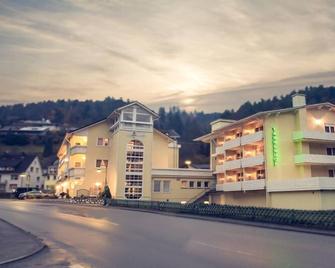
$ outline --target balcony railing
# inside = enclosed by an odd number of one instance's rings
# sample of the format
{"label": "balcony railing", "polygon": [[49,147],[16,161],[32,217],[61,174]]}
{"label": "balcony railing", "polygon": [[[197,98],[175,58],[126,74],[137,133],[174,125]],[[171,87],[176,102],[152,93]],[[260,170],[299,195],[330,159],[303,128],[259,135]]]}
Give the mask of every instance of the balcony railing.
{"label": "balcony railing", "polygon": [[227,182],[219,184],[216,185],[216,190],[219,191],[224,191],[228,192],[233,191],[247,191],[260,190],[264,190],[266,185],[265,183],[265,179],[256,179],[254,180],[249,180],[233,182]]}
{"label": "balcony railing", "polygon": [[86,154],[87,150],[87,146],[80,145],[76,145],[70,148],[70,155],[79,154]]}
{"label": "balcony railing", "polygon": [[221,164],[216,166],[216,173],[226,172],[224,171],[228,170],[232,170],[241,168],[241,159],[236,160],[226,161],[225,162]]}
{"label": "balcony railing", "polygon": [[223,154],[225,150],[227,150],[231,149],[245,145],[250,144],[257,142],[262,141],[264,137],[263,132],[264,131],[260,131],[240,137],[230,140],[226,141],[221,145],[217,147],[215,153],[218,154]]}
{"label": "balcony railing", "polygon": [[263,140],[263,131],[259,131],[257,132],[243,136],[241,138],[241,145],[245,145],[261,141]]}
{"label": "balcony railing", "polygon": [[68,173],[70,177],[80,177],[85,176],[85,168],[70,168],[69,171],[69,173]]}
{"label": "balcony railing", "polygon": [[268,192],[272,192],[293,191],[304,191],[311,190],[309,191],[318,190],[335,190],[335,178],[323,177],[311,177],[313,178],[291,179],[280,180],[275,179],[269,180],[267,182],[267,188]]}
{"label": "balcony railing", "polygon": [[293,133],[293,140],[296,141],[304,141],[319,142],[323,142],[327,143],[328,142],[334,142],[335,140],[335,133],[330,133],[318,131],[297,131]]}
{"label": "balcony railing", "polygon": [[335,156],[331,155],[310,154],[298,154],[300,155],[295,155],[294,162],[295,160],[295,164],[300,165],[334,165],[335,163]]}
{"label": "balcony railing", "polygon": [[241,163],[243,168],[256,166],[265,164],[264,163],[264,154],[260,154],[255,156],[242,158],[242,159]]}

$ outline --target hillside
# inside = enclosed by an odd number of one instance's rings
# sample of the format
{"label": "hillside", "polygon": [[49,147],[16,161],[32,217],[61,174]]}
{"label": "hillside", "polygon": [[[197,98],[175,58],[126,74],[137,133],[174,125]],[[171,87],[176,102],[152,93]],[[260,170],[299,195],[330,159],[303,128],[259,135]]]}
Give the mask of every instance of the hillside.
{"label": "hillside", "polygon": [[[176,107],[172,107],[167,111],[163,108],[159,109],[160,120],[156,123],[156,127],[163,130],[175,129],[180,135],[180,142],[182,146],[181,153],[181,164],[186,159],[190,159],[195,163],[204,163],[208,162],[208,146],[200,143],[195,143],[191,140],[208,132],[209,132],[209,123],[214,120],[219,118],[232,119],[240,119],[258,112],[263,111],[291,107],[291,95],[298,91],[293,91],[290,94],[265,100],[263,99],[255,103],[247,102],[242,105],[236,110],[227,110],[217,113],[189,112],[183,111]],[[102,101],[95,101],[89,100],[85,101],[71,100],[48,101],[36,103],[0,106],[0,125],[6,125],[18,120],[25,120],[29,119],[36,120],[44,118],[49,119],[56,124],[67,127],[79,127],[104,118],[115,109],[129,102],[125,100],[108,97]],[[310,104],[321,102],[330,102],[335,103],[335,86],[327,87],[320,86],[318,87],[309,87],[299,91],[306,94],[307,103]],[[46,147],[51,145],[53,149],[43,150],[45,158],[55,153],[56,149],[59,145],[61,138],[54,136],[49,136],[40,141],[34,143],[37,145]],[[10,152],[10,148],[18,150],[17,144],[9,144],[4,141],[6,137],[2,139],[1,151],[5,150]],[[30,143],[21,146],[28,146],[31,151]],[[42,151],[43,147],[38,149],[38,151]]]}

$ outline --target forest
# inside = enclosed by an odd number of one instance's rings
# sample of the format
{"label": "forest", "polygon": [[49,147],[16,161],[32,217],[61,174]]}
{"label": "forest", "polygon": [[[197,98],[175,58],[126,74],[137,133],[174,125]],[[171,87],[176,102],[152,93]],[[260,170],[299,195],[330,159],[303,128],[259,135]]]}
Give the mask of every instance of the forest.
{"label": "forest", "polygon": [[[193,142],[193,139],[210,131],[210,122],[220,118],[237,120],[251,115],[257,112],[291,107],[291,96],[297,92],[306,94],[307,104],[323,102],[330,102],[335,104],[335,86],[325,87],[321,85],[317,87],[307,87],[301,90],[294,90],[289,94],[280,96],[276,96],[270,99],[262,99],[253,103],[249,102],[245,102],[237,110],[226,110],[222,106],[222,110],[215,113],[206,113],[199,111],[187,112],[176,107],[172,107],[168,109],[160,108],[158,112],[160,118],[154,125],[163,132],[173,129],[181,136],[179,142],[182,146],[180,155],[182,164],[184,160],[189,159],[198,164],[208,163],[209,147],[205,144],[197,143]],[[70,127],[80,127],[107,117],[113,110],[130,102],[130,100],[116,99],[112,97],[108,97],[103,100],[88,100],[84,101],[74,100],[67,100],[47,101],[35,103],[0,106],[0,126],[8,125],[19,120],[32,120],[49,119],[54,123],[65,128]],[[57,137],[48,136],[38,142],[45,145],[44,152],[44,156],[47,157],[56,153],[57,147],[61,141],[61,136],[65,133],[61,133],[61,135]],[[10,141],[10,146],[20,145],[15,143],[14,137],[7,137]],[[22,145],[22,137],[20,141]]]}

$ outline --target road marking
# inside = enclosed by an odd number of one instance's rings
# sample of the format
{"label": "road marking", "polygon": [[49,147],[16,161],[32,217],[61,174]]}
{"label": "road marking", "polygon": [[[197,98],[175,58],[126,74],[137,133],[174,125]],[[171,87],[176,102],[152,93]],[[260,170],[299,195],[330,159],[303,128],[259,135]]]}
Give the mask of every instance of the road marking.
{"label": "road marking", "polygon": [[229,253],[233,253],[242,255],[251,256],[255,256],[255,255],[249,252],[238,250],[232,250],[231,248],[227,248],[210,244],[200,241],[192,240],[190,241],[199,245],[208,247],[224,251]]}

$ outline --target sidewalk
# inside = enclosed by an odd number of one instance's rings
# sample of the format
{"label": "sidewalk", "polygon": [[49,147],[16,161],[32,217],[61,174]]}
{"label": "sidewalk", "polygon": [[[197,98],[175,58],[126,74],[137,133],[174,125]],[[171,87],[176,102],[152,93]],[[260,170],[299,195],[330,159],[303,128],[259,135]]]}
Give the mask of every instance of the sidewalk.
{"label": "sidewalk", "polygon": [[38,238],[11,224],[1,219],[0,220],[0,266],[15,261],[28,257],[42,250],[45,246]]}

